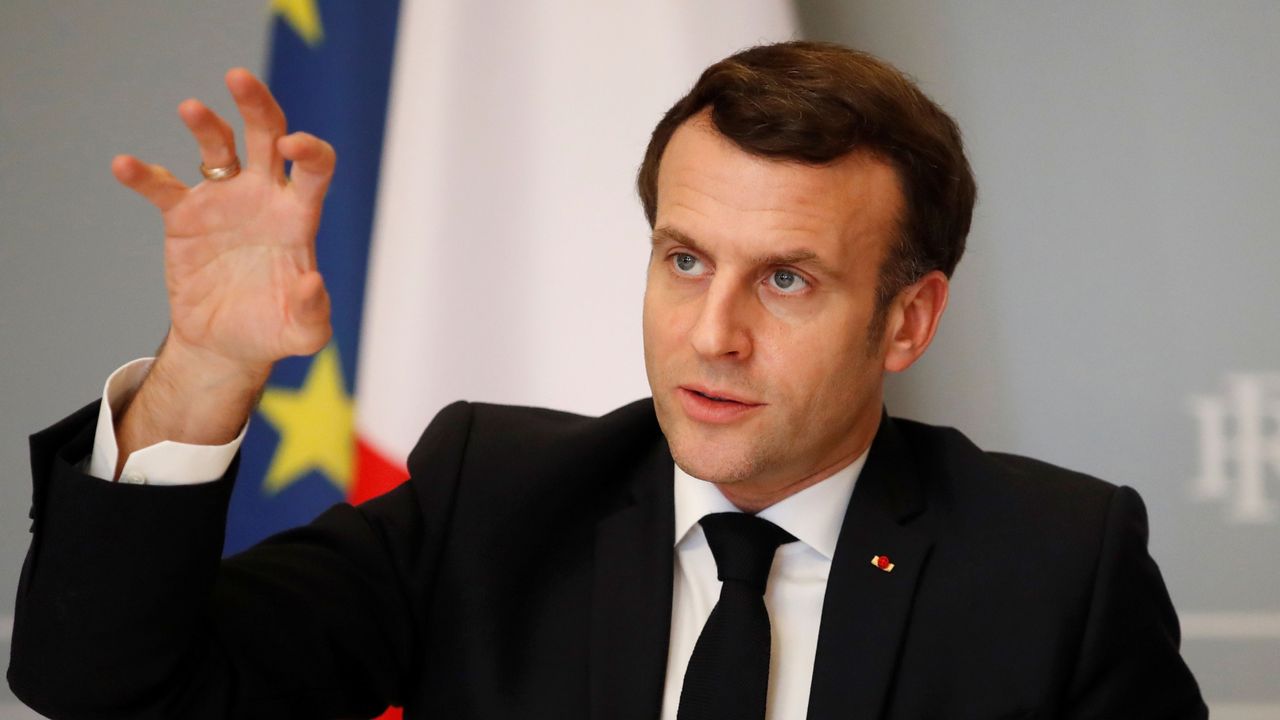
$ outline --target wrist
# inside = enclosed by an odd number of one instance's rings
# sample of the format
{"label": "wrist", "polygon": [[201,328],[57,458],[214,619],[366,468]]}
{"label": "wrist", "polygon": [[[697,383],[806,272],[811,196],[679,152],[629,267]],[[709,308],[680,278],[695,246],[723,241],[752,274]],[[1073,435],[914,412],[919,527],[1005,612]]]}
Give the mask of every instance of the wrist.
{"label": "wrist", "polygon": [[162,347],[145,380],[116,422],[116,433],[122,465],[128,452],[164,440],[200,445],[220,445],[234,439],[244,426],[270,373],[271,363],[244,362],[219,356],[184,344],[171,335]]}
{"label": "wrist", "polygon": [[212,394],[216,397],[229,398],[247,396],[255,398],[267,381],[273,366],[273,362],[246,360],[226,356],[183,342],[171,328],[157,355],[152,371],[160,380],[186,393]]}

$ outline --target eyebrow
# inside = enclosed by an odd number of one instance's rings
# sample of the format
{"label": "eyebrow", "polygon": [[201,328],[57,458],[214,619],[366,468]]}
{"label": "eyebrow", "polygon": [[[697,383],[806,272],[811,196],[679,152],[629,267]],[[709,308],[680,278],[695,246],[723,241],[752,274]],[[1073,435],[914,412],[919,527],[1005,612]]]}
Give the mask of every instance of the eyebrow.
{"label": "eyebrow", "polygon": [[[820,273],[839,278],[843,274],[825,263],[814,251],[807,249],[800,249],[788,252],[754,256],[750,258],[752,263],[758,265],[810,265]],[[686,246],[703,255],[711,255],[695,239],[675,228],[668,226],[661,226],[654,229],[651,238],[652,245],[656,247],[664,243],[671,243]]]}

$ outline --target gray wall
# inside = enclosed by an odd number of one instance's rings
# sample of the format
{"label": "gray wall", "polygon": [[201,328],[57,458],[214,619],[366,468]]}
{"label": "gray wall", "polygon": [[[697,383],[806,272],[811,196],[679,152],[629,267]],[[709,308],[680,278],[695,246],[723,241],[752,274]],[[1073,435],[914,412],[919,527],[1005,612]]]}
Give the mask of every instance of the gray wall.
{"label": "gray wall", "polygon": [[[1280,4],[1125,3],[849,2],[802,0],[799,14],[809,36],[842,41],[878,53],[915,75],[964,127],[982,192],[970,250],[956,277],[952,307],[931,355],[892,388],[893,411],[957,426],[988,447],[1030,454],[1138,487],[1152,511],[1152,542],[1187,630],[1186,652],[1221,717],[1280,717],[1280,575],[1274,560],[1280,524],[1232,519],[1243,472],[1252,461],[1270,499],[1280,496],[1280,455],[1262,460],[1232,450],[1222,497],[1197,501],[1195,479],[1205,444],[1192,409],[1197,396],[1225,408],[1235,429],[1243,423],[1227,395],[1229,373],[1246,373],[1235,398],[1259,397],[1280,415],[1280,391],[1247,379],[1280,371],[1277,326],[1280,209],[1280,95],[1273,90],[1280,68]],[[0,465],[12,470],[0,484],[0,656],[9,655],[4,624],[27,537],[26,435],[96,396],[107,370],[154,347],[166,326],[157,219],[147,206],[113,183],[107,165],[115,152],[135,151],[195,178],[194,155],[173,107],[193,94],[229,110],[219,76],[234,64],[260,69],[265,41],[265,3],[0,2],[0,403]],[[1280,418],[1261,423],[1261,448],[1280,447]],[[5,688],[0,690],[0,718],[20,717]]]}
{"label": "gray wall", "polygon": [[[891,385],[890,411],[960,428],[985,447],[1028,454],[1138,488],[1151,512],[1151,551],[1161,565],[1184,626],[1184,651],[1219,717],[1280,717],[1280,520],[1274,505],[1280,498],[1280,295],[1280,92],[1280,3],[1119,2],[1050,3],[801,0],[799,14],[808,36],[845,42],[883,56],[914,76],[962,125],[981,193],[967,254],[954,277],[952,304],[927,358]],[[1194,406],[1224,415],[1203,432]],[[1256,425],[1254,446],[1242,447],[1245,425]],[[1249,500],[1247,481],[1256,481],[1263,497]],[[1221,438],[1221,458],[1211,451]]]}
{"label": "gray wall", "polygon": [[[234,109],[220,80],[224,69],[240,64],[257,71],[263,62],[266,37],[266,2],[258,0],[210,3],[178,3],[155,0],[120,2],[5,0],[0,3],[0,409],[0,466],[9,469],[0,486],[0,667],[8,667],[8,619],[12,614],[14,589],[28,539],[30,483],[27,473],[27,435],[98,396],[107,371],[156,347],[167,326],[159,219],[149,206],[115,183],[108,166],[115,153],[132,152],[168,166],[190,183],[198,179],[198,158],[174,109],[184,97],[200,96],[226,112]],[[0,719],[23,718],[30,715],[15,706],[6,683],[0,683]]]}

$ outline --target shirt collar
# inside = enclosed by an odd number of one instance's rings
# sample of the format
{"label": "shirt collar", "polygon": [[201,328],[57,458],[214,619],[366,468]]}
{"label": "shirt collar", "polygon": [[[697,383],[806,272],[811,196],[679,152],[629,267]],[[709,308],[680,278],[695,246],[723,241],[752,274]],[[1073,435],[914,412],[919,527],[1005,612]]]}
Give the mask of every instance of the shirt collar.
{"label": "shirt collar", "polygon": [[[865,450],[859,457],[831,476],[761,511],[757,515],[774,523],[829,559],[833,557],[847,506],[868,454]],[[701,480],[685,472],[676,464],[674,468],[675,534],[674,542],[677,546],[706,514],[721,512],[738,512],[713,483]]]}

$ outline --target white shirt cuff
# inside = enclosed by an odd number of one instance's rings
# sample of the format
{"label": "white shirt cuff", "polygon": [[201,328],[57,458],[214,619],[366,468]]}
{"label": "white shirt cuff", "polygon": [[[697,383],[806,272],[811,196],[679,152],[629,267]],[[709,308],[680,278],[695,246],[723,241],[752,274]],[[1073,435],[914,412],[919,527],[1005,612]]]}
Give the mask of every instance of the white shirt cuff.
{"label": "white shirt cuff", "polygon": [[[211,482],[225,474],[241,444],[248,426],[247,421],[239,435],[227,444],[214,446],[162,441],[131,453],[122,469],[119,481],[132,484],[168,485],[184,485]],[[107,481],[113,478],[118,459],[118,448],[115,435],[114,414],[135,394],[155,358],[140,358],[119,368],[106,380],[87,474]]]}

